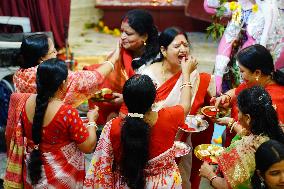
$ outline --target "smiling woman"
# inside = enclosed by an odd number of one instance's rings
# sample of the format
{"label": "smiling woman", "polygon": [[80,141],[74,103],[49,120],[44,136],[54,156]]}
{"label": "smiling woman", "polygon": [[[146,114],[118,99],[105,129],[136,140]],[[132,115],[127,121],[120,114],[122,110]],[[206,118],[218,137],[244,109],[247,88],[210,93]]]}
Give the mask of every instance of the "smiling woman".
{"label": "smiling woman", "polygon": [[[143,69],[144,65],[152,63],[153,59],[159,51],[158,40],[158,32],[153,20],[152,15],[148,11],[139,9],[135,9],[127,12],[123,17],[121,23],[121,36],[115,51],[119,52],[120,56],[115,59],[117,64],[112,72],[108,76],[103,83],[102,88],[108,88],[112,90],[114,94],[121,93],[124,84],[126,80],[135,74],[138,69]],[[117,115],[121,105],[121,98],[117,98],[113,103],[109,104],[99,102],[95,103],[89,101],[89,107],[93,108],[95,104],[100,107],[99,114],[98,124],[104,124],[112,117],[109,115]],[[93,70],[99,65],[95,65],[93,66],[86,67],[83,69]],[[109,59],[113,57],[113,52],[106,58]],[[117,97],[122,97],[118,95]]]}

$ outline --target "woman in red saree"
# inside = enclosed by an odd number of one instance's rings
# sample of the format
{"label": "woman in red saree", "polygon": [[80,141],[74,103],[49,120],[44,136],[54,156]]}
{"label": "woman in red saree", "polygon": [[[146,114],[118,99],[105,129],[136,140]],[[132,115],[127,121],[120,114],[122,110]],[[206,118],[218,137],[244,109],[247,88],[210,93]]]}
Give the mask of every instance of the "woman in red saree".
{"label": "woman in red saree", "polygon": [[[28,36],[24,37],[21,47],[21,53],[23,57],[23,63],[14,75],[13,78],[13,82],[16,88],[16,92],[25,93],[36,93],[36,74],[38,66],[42,61],[47,60],[51,58],[56,58],[57,52],[51,39],[43,34],[35,34]],[[114,60],[118,56],[119,52],[116,51],[110,61],[106,61],[101,67],[95,70],[91,71],[69,71],[68,75],[67,84],[67,91],[64,97],[64,103],[68,104],[74,107],[76,107],[84,101],[88,99],[94,95],[98,91],[98,87],[103,81],[106,75],[110,73],[115,65],[111,64],[116,62]],[[13,119],[9,120],[9,117],[19,117],[21,107],[15,107],[10,113],[7,124],[5,133],[6,137],[7,149],[9,149],[9,145],[14,127],[17,123],[18,119]],[[11,116],[13,112],[15,115]]]}
{"label": "woman in red saree", "polygon": [[[20,188],[24,185],[24,188],[60,188],[64,189],[69,188],[82,188],[85,174],[84,161],[84,153],[90,153],[94,149],[96,142],[96,130],[95,123],[97,111],[92,111],[88,113],[89,122],[87,127],[84,126],[82,121],[79,116],[77,110],[63,103],[64,93],[66,94],[68,69],[65,63],[56,59],[49,59],[38,66],[37,75],[37,94],[29,94],[23,106],[16,130],[16,135],[12,143],[17,143],[22,150],[15,154],[14,148],[9,151],[7,167],[4,182],[5,188]],[[21,145],[15,140],[22,140]],[[20,158],[22,161],[17,162]]]}
{"label": "woman in red saree", "polygon": [[[23,58],[23,63],[18,71],[14,74],[13,81],[17,92],[26,93],[36,93],[36,71],[38,66],[42,61],[47,60],[51,58],[56,58],[57,52],[51,39],[44,34],[35,34],[30,36],[24,37],[21,47],[21,54]],[[68,77],[68,81],[67,92],[64,100],[66,104],[71,104],[74,108],[92,96],[93,96],[96,91],[97,93],[98,87],[103,81],[105,76],[111,72],[114,66],[115,60],[118,56],[119,52],[115,52],[112,58],[104,64],[99,68],[95,70],[91,71],[74,71],[76,72],[69,71]]]}
{"label": "woman in red saree", "polygon": [[186,130],[188,129],[184,123],[185,116],[188,112],[190,108],[190,101],[191,97],[190,93],[191,87],[188,75],[195,69],[196,65],[194,62],[188,62],[183,59],[181,64],[183,68],[182,74],[183,82],[181,89],[181,98],[178,105],[170,107],[164,108],[157,112],[152,111],[151,107],[155,99],[156,91],[155,86],[149,76],[143,75],[135,75],[125,82],[123,93],[124,100],[129,112],[125,118],[118,117],[108,122],[103,131],[86,176],[84,183],[85,188],[145,188],[149,189],[162,188],[181,188],[181,179],[178,167],[175,161],[175,156],[182,156],[188,153],[190,149],[186,144],[179,142],[173,142],[179,126]]}
{"label": "woman in red saree", "polygon": [[[165,107],[177,105],[180,99],[180,92],[179,88],[182,83],[181,68],[180,63],[183,58],[190,58],[189,45],[187,35],[177,28],[169,28],[160,33],[159,42],[161,46],[161,57],[159,61],[145,68],[141,73],[150,76],[157,88],[157,95],[154,103],[152,107],[153,111],[157,111]],[[192,98],[190,102],[191,106],[189,114],[194,115],[198,114],[199,110],[204,104],[210,100],[210,97],[215,95],[215,90],[214,79],[209,74],[203,73],[199,74],[196,70],[191,73],[189,78],[192,85],[192,91],[191,89]],[[192,188],[198,188],[199,180],[200,177],[196,173],[201,163],[196,157],[192,157],[191,153],[181,158],[179,162],[179,167],[181,171],[183,184],[183,188],[190,188],[190,181],[191,179]],[[209,126],[208,130],[202,133],[195,133],[191,135],[184,133],[178,136],[177,139],[186,142],[194,147],[199,144],[204,143],[210,143],[213,132],[213,125]],[[125,114],[128,112],[124,105],[120,111]]]}
{"label": "woman in red saree", "polygon": [[[119,45],[115,51],[120,51],[120,57],[115,59],[116,63],[114,71],[111,72],[100,87],[103,88],[108,88],[112,89],[116,93],[121,93],[123,85],[128,78],[135,74],[136,70],[143,69],[145,65],[151,63],[153,56],[159,51],[158,40],[158,32],[152,17],[150,13],[144,10],[135,9],[126,13],[122,20],[121,27],[121,35]],[[96,102],[89,101],[89,105],[91,108],[95,105],[100,107],[99,113],[98,124],[105,124],[110,113],[114,112],[117,114],[122,103],[117,103],[119,100],[119,98],[114,101],[114,103]],[[83,68],[91,71],[100,65],[93,65]],[[107,59],[114,56],[111,53]]]}
{"label": "woman in red saree", "polygon": [[[259,85],[264,87],[270,95],[274,106],[278,115],[279,123],[283,129],[284,123],[284,74],[279,70],[274,69],[273,59],[269,51],[264,47],[260,45],[256,44],[246,48],[242,50],[237,54],[237,58],[239,65],[242,77],[244,81],[241,85],[236,88],[229,91],[224,94],[216,99],[212,99],[212,101],[216,101],[215,105],[218,106],[228,107],[232,107],[231,115],[236,121],[238,113],[236,106],[236,97],[243,89],[248,88],[255,85]],[[226,147],[230,144],[231,139],[235,136],[235,133],[230,133],[227,128],[226,133]]]}

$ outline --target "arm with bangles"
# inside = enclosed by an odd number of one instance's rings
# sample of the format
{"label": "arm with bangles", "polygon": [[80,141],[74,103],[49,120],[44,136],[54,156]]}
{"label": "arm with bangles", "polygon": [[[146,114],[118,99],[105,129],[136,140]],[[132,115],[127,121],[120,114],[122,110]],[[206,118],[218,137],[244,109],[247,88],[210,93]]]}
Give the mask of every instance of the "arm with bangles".
{"label": "arm with bangles", "polygon": [[210,103],[214,103],[215,107],[222,107],[227,108],[231,106],[232,100],[236,98],[236,95],[235,94],[236,88],[232,88],[234,89],[231,89],[225,93],[220,95],[219,97],[212,97],[210,101]]}
{"label": "arm with bangles", "polygon": [[188,60],[187,61],[184,57],[181,62],[182,78],[182,85],[180,86],[181,94],[179,104],[183,107],[185,116],[188,114],[191,108],[191,97],[192,99],[191,93],[192,85],[190,82],[190,74],[195,70],[197,66],[197,62],[196,59],[190,56]]}
{"label": "arm with bangles", "polygon": [[230,188],[225,178],[219,176],[215,173],[214,168],[214,167],[206,162],[205,162],[201,165],[200,172],[200,176],[205,178],[209,180],[210,184],[213,188],[220,189],[228,189]]}
{"label": "arm with bangles", "polygon": [[77,145],[80,151],[81,151],[84,153],[92,153],[96,145],[97,137],[96,133],[97,129],[96,121],[98,117],[98,108],[96,105],[95,109],[91,110],[87,113],[87,117],[89,121],[87,124],[87,128],[89,135],[87,139],[82,143]]}
{"label": "arm with bangles", "polygon": [[226,125],[229,130],[230,128],[230,132],[231,134],[234,130],[234,132],[241,136],[246,134],[245,130],[237,121],[236,122],[234,118],[228,117],[222,117],[224,118],[220,118],[216,120],[216,123],[220,125]]}
{"label": "arm with bangles", "polygon": [[121,48],[120,45],[120,41],[119,43],[118,41],[117,46],[114,52],[109,56],[108,57],[106,61],[99,67],[95,70],[105,77],[111,72],[114,70],[115,66],[115,65],[118,61],[120,57]]}

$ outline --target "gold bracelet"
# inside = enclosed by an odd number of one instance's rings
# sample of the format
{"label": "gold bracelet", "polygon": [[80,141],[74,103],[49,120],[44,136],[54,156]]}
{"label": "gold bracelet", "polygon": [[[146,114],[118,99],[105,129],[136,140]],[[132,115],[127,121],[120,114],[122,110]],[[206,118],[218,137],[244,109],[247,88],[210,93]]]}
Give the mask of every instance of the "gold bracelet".
{"label": "gold bracelet", "polygon": [[231,127],[235,121],[234,118],[231,118],[231,121],[229,121],[227,126],[230,128],[231,128]]}
{"label": "gold bracelet", "polygon": [[239,122],[234,122],[231,127],[230,129],[230,133],[232,133],[234,128],[238,123]]}

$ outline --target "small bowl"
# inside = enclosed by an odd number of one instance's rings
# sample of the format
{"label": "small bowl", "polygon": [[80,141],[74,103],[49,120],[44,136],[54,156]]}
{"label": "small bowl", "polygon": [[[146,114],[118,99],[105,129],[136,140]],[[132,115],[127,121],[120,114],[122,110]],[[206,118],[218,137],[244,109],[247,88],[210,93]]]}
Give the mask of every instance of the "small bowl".
{"label": "small bowl", "polygon": [[230,113],[229,109],[228,109],[221,107],[217,108],[214,106],[203,106],[205,107],[201,108],[201,113],[205,116],[207,117],[216,119],[224,117],[229,115]]}

